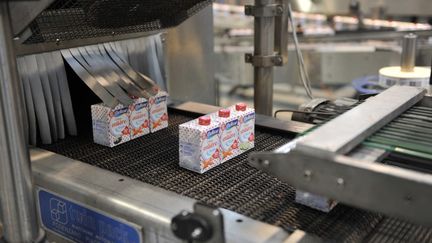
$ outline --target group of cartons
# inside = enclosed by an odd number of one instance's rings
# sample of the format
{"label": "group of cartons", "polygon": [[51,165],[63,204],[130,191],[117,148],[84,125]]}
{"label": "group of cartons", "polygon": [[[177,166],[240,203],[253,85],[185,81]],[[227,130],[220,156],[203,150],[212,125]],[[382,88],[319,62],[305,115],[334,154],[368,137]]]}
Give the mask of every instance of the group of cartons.
{"label": "group of cartons", "polygon": [[179,162],[180,166],[198,173],[203,173],[225,162],[254,147],[255,135],[255,113],[254,109],[248,108],[244,103],[239,104],[199,118],[180,125],[179,128]]}
{"label": "group of cartons", "polygon": [[168,116],[167,105],[168,93],[161,91],[154,96],[148,99],[142,98],[134,98],[133,104],[126,106],[120,104],[113,108],[108,107],[103,104],[92,105],[91,107],[93,134],[93,138],[95,143],[110,147],[113,147],[144,135],[158,131],[164,128],[168,127]]}

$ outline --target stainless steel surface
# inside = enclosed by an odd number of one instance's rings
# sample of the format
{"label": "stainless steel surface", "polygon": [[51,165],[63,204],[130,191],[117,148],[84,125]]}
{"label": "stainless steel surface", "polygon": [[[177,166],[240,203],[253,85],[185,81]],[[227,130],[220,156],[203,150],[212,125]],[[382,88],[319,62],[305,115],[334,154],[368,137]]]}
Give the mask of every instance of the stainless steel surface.
{"label": "stainless steel surface", "polygon": [[0,204],[2,221],[4,228],[4,239],[9,242],[29,242],[37,240],[40,234],[37,220],[33,190],[33,185],[28,152],[25,142],[24,135],[24,115],[22,110],[24,103],[22,96],[23,92],[20,85],[17,70],[16,58],[13,47],[9,11],[7,2],[0,2],[0,59],[1,67],[0,90],[0,171]]}
{"label": "stainless steel surface", "polygon": [[119,101],[104,88],[86,69],[82,66],[80,61],[85,61],[83,60],[79,60],[75,59],[70,50],[62,50],[61,53],[65,60],[71,67],[86,85],[101,99],[103,103],[111,107],[114,107],[119,104]]}
{"label": "stainless steel surface", "polygon": [[62,107],[62,101],[60,88],[59,83],[56,72],[55,65],[52,65],[53,61],[54,63],[51,53],[43,53],[41,56],[46,69],[47,74],[49,79],[50,86],[53,96],[52,96],[54,104],[55,117],[57,134],[59,139],[65,139],[65,128]]}
{"label": "stainless steel surface", "polygon": [[154,83],[146,76],[141,74],[136,71],[126,62],[127,56],[121,57],[123,52],[122,48],[117,49],[113,47],[120,42],[116,43],[112,42],[110,43],[106,43],[103,45],[105,49],[116,65],[140,88],[142,89],[141,92],[143,93],[144,97],[149,98],[149,95],[156,95]]}
{"label": "stainless steel surface", "polygon": [[[273,112],[273,67],[264,67],[254,66],[254,105],[257,113],[271,116]],[[255,16],[254,25],[254,56],[274,56],[275,18],[271,16],[272,17]],[[255,7],[265,7],[275,3],[273,0],[255,0]]]}
{"label": "stainless steel surface", "polygon": [[74,111],[73,110],[71,97],[65,69],[65,65],[62,57],[60,51],[55,51],[50,53],[52,58],[53,64],[49,65],[55,69],[57,80],[59,85],[61,101],[62,108],[64,112],[64,118],[68,133],[70,135],[77,136],[77,127],[75,119]]}
{"label": "stainless steel surface", "polygon": [[343,154],[347,153],[360,143],[367,137],[422,99],[426,91],[421,88],[401,86],[393,86],[380,94],[367,100],[363,103],[339,116],[310,133],[304,136],[302,140],[298,143],[298,147],[307,150],[315,154],[322,154],[336,153]]}
{"label": "stainless steel surface", "polygon": [[401,71],[406,72],[411,72],[414,70],[415,64],[416,55],[417,37],[415,34],[411,33],[409,34],[404,36],[402,44],[401,66]]}
{"label": "stainless steel surface", "polygon": [[149,32],[145,32],[125,34],[121,34],[110,36],[77,39],[75,40],[60,40],[56,43],[50,42],[46,43],[30,44],[22,44],[19,40],[15,40],[14,43],[16,51],[17,56],[22,56],[26,55],[59,50],[89,45],[104,43],[135,38],[143,37],[152,35],[161,32],[159,31],[153,31]]}
{"label": "stainless steel surface", "polygon": [[9,10],[11,14],[11,22],[13,35],[16,36],[22,33],[25,29],[38,15],[41,12],[55,0],[40,0],[38,1],[11,1],[9,4]]}
{"label": "stainless steel surface", "polygon": [[196,15],[189,19],[179,26],[168,31],[166,41],[165,63],[166,63],[168,91],[172,99],[184,101],[191,101],[200,102],[208,104],[216,104],[217,91],[214,76],[214,69],[213,18],[212,7],[208,6]]}
{"label": "stainless steel surface", "polygon": [[[257,114],[255,124],[258,126],[265,127],[286,132],[297,133],[302,133],[308,130],[314,126],[314,125],[307,123],[292,121],[284,121],[268,116]],[[175,109],[184,111],[189,112],[203,114],[207,114],[218,111],[220,107],[202,104],[194,102],[186,102],[174,106]]]}
{"label": "stainless steel surface", "polygon": [[270,173],[289,183],[296,188],[328,197],[346,204],[386,214],[386,215],[403,219],[426,226],[432,226],[432,218],[429,213],[432,200],[432,175],[396,167],[354,159],[341,155],[312,154],[299,148],[292,151],[289,155],[273,153],[256,153],[250,157],[250,163],[255,167]]}
{"label": "stainless steel surface", "polygon": [[17,62],[19,71],[20,72],[21,80],[25,97],[26,110],[26,114],[28,118],[27,121],[27,127],[26,125],[28,141],[27,142],[32,145],[36,145],[37,141],[37,129],[36,116],[34,107],[32,94],[29,77],[27,71],[26,63],[23,56],[19,58],[17,58]]}
{"label": "stainless steel surface", "polygon": [[[180,242],[174,236],[170,229],[171,218],[183,210],[192,211],[195,200],[178,195],[107,171],[40,149],[31,149],[31,157],[36,185],[82,204],[95,208],[103,212],[107,212],[111,215],[143,227],[144,242]],[[269,242],[276,238],[280,243],[289,237],[288,233],[279,228],[256,221],[222,208],[227,242]]]}
{"label": "stainless steel surface", "polygon": [[52,142],[50,125],[47,110],[47,102],[45,98],[44,92],[41,79],[39,75],[39,72],[35,55],[30,55],[25,57],[26,65],[27,70],[34,104],[36,118],[37,118],[38,129],[42,144],[48,144]]}
{"label": "stainless steel surface", "polygon": [[289,0],[276,0],[276,3],[282,7],[283,11],[282,15],[278,16],[276,16],[275,21],[275,53],[276,51],[281,58],[282,56],[282,61],[281,65],[286,64],[288,60],[288,15],[287,13]]}
{"label": "stainless steel surface", "polygon": [[57,128],[56,116],[54,108],[55,103],[53,99],[52,90],[49,79],[48,74],[47,68],[43,59],[42,55],[35,55],[36,64],[36,68],[38,72],[35,72],[35,76],[39,76],[40,81],[42,85],[43,94],[44,95],[40,97],[45,99],[46,109],[48,116],[50,131],[52,141],[57,141],[58,139]]}
{"label": "stainless steel surface", "polygon": [[[429,0],[414,0],[410,1],[398,0],[360,0],[360,10],[366,14],[373,14],[379,10],[383,11],[385,15],[392,16],[430,16],[432,9],[432,7]],[[331,15],[340,14],[349,14],[349,5],[353,0],[294,0],[293,4],[296,10],[303,12],[322,13]]]}

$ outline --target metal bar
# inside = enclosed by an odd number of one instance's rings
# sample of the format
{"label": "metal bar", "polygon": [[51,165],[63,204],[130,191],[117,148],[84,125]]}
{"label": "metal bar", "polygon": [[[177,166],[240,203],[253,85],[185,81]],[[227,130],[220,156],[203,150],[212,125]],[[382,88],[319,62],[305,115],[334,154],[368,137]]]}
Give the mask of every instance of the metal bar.
{"label": "metal bar", "polygon": [[[171,219],[183,210],[192,211],[195,200],[135,180],[71,159],[40,149],[31,149],[31,156],[36,185],[41,189],[45,189],[85,206],[96,209],[100,212],[105,212],[112,216],[137,225],[143,227],[143,242],[181,242],[173,234],[170,227]],[[281,228],[269,225],[246,217],[225,209],[221,209],[224,219],[226,242],[283,242],[289,238],[289,234]]]}
{"label": "metal bar", "polygon": [[264,153],[255,153],[250,156],[250,164],[255,167],[278,177],[298,189],[325,196],[350,205],[400,218],[429,227],[432,226],[432,218],[429,213],[432,202],[432,175],[413,171],[397,167],[364,161],[341,155],[332,156],[311,154],[306,151],[297,148],[288,155],[268,152]]}
{"label": "metal bar", "polygon": [[[273,112],[273,67],[264,67],[254,66],[254,105],[257,113],[271,116]],[[274,55],[274,41],[275,21],[275,17],[269,17],[255,16],[254,25],[254,56],[270,56]],[[265,7],[274,4],[274,0],[255,0],[255,7]]]}
{"label": "metal bar", "polygon": [[376,96],[367,100],[363,103],[339,116],[310,133],[304,136],[302,140],[298,143],[298,147],[308,148],[311,153],[333,153],[346,154],[366,138],[391,121],[416,103],[421,100],[425,93],[424,89],[402,86],[393,86]]}
{"label": "metal bar", "polygon": [[17,70],[16,58],[12,41],[12,32],[11,28],[7,2],[0,2],[0,45],[0,60],[1,66],[0,89],[0,170],[0,205],[4,231],[4,239],[8,242],[31,242],[38,241],[40,235],[43,235],[43,231],[40,231],[36,214],[32,179],[28,151],[25,143],[22,107],[24,107]]}
{"label": "metal bar", "polygon": [[415,65],[416,51],[416,47],[417,37],[415,34],[411,33],[409,34],[404,36],[402,45],[401,66],[401,71],[406,72],[412,72],[414,69]]}
{"label": "metal bar", "polygon": [[282,61],[281,65],[283,65],[287,63],[288,59],[288,35],[289,37],[288,30],[288,7],[289,1],[287,0],[276,0],[276,2],[282,9],[282,14],[278,16],[275,17],[275,50],[282,59]]}

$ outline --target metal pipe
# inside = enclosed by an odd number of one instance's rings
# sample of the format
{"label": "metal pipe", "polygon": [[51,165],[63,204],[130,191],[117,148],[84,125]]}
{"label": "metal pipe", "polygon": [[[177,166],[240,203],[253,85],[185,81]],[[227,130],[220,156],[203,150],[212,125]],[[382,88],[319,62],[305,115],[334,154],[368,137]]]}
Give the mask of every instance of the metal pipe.
{"label": "metal pipe", "polygon": [[20,89],[13,43],[8,4],[5,0],[0,3],[0,117],[0,206],[2,218],[4,239],[7,242],[34,242],[39,240],[43,233],[38,224],[36,213],[36,208],[28,149],[27,148],[24,137],[24,119],[22,93]]}
{"label": "metal pipe", "polygon": [[[264,67],[254,66],[254,104],[257,113],[271,116],[273,109],[273,67]],[[255,29],[254,38],[254,56],[269,56],[274,55],[274,41],[275,21],[275,17],[255,16],[254,23],[254,31]],[[262,7],[274,4],[274,0],[255,0],[255,7]]]}
{"label": "metal pipe", "polygon": [[401,66],[401,71],[406,72],[412,72],[414,69],[415,65],[416,51],[416,47],[417,37],[415,34],[411,33],[409,34],[404,36],[402,45]]}

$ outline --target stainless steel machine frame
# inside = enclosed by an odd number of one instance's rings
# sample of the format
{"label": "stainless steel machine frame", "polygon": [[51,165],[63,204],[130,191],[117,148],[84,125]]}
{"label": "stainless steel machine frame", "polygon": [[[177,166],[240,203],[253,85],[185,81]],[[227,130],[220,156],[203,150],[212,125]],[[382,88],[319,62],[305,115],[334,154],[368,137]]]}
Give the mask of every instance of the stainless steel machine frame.
{"label": "stainless steel machine frame", "polygon": [[425,91],[419,88],[396,86],[392,88],[325,124],[307,135],[297,143],[297,147],[288,154],[269,152],[252,154],[249,161],[253,166],[268,172],[289,183],[296,188],[328,197],[350,205],[382,213],[427,226],[432,226],[432,218],[430,213],[430,206],[432,202],[432,175],[414,171],[350,157],[345,155],[363,140],[416,103],[420,101],[424,103],[430,102],[430,97],[424,97]]}
{"label": "stainless steel machine frame", "polygon": [[[91,208],[95,208],[114,217],[136,225],[142,233],[143,242],[181,242],[173,234],[170,227],[172,218],[184,210],[191,211],[196,201],[192,199],[107,171],[42,149],[34,148],[30,150],[36,189],[42,189],[47,190],[73,201]],[[224,218],[225,242],[301,242],[305,240],[309,242],[320,242],[320,239],[301,231],[297,230],[291,234],[280,228],[257,221],[225,209],[220,209]],[[309,129],[311,125],[295,122],[282,122],[270,117],[258,116],[256,125],[287,132],[301,132]],[[190,102],[175,105],[176,110],[206,114],[218,110],[218,107]],[[62,240],[48,231],[48,239]]]}
{"label": "stainless steel machine frame", "polygon": [[246,62],[251,63],[254,67],[254,106],[258,114],[272,115],[273,111],[273,82],[274,66],[280,66],[286,63],[288,53],[287,49],[288,17],[288,0],[255,0],[255,6],[247,5],[245,8],[246,15],[254,16],[254,54],[246,54],[245,58]]}
{"label": "stainless steel machine frame", "polygon": [[16,58],[13,46],[13,37],[8,2],[2,1],[0,5],[0,59],[1,63],[0,94],[0,151],[1,156],[0,163],[0,200],[1,212],[0,214],[4,229],[4,239],[9,242],[38,242],[44,239],[44,232],[40,230],[36,214],[36,205],[33,190],[33,185],[30,166],[29,157],[24,134],[24,128],[27,124],[23,110],[23,103],[20,84],[18,77]]}

